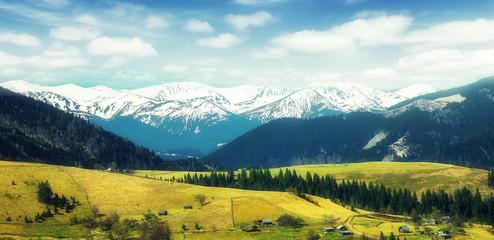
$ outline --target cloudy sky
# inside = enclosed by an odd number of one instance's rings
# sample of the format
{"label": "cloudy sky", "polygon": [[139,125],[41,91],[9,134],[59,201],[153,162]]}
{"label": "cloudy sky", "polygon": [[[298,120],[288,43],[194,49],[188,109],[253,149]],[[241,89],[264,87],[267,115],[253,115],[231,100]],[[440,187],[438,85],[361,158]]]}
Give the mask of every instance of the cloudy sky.
{"label": "cloudy sky", "polygon": [[228,87],[248,84],[298,87],[317,82],[330,82],[349,81],[358,82],[383,90],[398,88],[419,82],[425,82],[438,89],[443,89],[463,85],[494,74],[494,0],[416,0],[412,1],[400,0],[168,0],[164,1],[98,0],[0,0],[0,81],[21,80],[43,85],[56,85],[72,83],[85,87],[103,85],[118,89],[130,89],[180,81],[194,81],[218,87]]}

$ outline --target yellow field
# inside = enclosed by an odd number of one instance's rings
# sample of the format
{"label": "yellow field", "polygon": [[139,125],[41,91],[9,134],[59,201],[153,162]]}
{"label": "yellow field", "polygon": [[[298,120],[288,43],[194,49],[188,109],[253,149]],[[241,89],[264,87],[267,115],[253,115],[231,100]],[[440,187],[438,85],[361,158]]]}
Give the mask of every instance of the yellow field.
{"label": "yellow field", "polygon": [[[427,189],[436,189],[440,188],[449,192],[461,187],[466,186],[472,189],[478,188],[484,194],[494,192],[486,186],[488,172],[484,170],[461,167],[452,165],[422,162],[368,162],[364,163],[335,164],[313,165],[289,167],[287,168],[293,171],[295,169],[299,175],[305,176],[306,172],[316,173],[321,176],[328,174],[339,180],[350,179],[369,181],[380,184],[393,188],[406,188],[412,191],[419,193]],[[272,175],[277,175],[280,169],[271,169]],[[284,171],[286,168],[280,168]]]}
{"label": "yellow field", "polygon": [[[4,162],[0,161],[0,173],[5,181],[0,181],[0,236],[14,238],[47,236],[56,238],[85,237],[93,234],[79,225],[69,226],[67,214],[57,216],[42,223],[24,224],[24,216],[34,219],[34,213],[44,211],[44,206],[36,201],[36,182],[48,180],[54,192],[68,197],[73,196],[83,204],[77,208],[97,207],[102,214],[116,212],[123,218],[141,219],[143,214],[149,210],[156,213],[160,210],[167,210],[170,215],[161,217],[169,222],[174,232],[174,239],[192,239],[284,239],[288,237],[294,239],[302,238],[309,229],[319,230],[322,226],[323,215],[332,215],[340,219],[337,224],[345,224],[352,230],[370,235],[378,236],[381,231],[388,235],[392,232],[400,236],[397,230],[402,222],[391,222],[366,218],[360,214],[369,214],[361,209],[355,212],[320,197],[310,196],[319,206],[288,193],[280,192],[254,191],[196,186],[152,179],[177,173],[165,172],[141,171],[149,178],[107,172],[39,164]],[[483,174],[480,170],[453,167],[448,165],[417,163],[390,164],[367,163],[361,164],[310,166],[295,167],[299,175],[308,170],[322,175],[328,173],[339,178],[359,175],[363,178],[378,180],[379,174],[384,179],[383,172],[398,174],[394,177],[410,175],[413,181],[424,181],[418,178],[414,180],[413,171],[424,178],[442,174],[456,175],[456,179],[476,179],[470,173]],[[239,226],[247,226],[260,219],[267,218],[274,219],[286,213],[303,218],[307,225],[297,230],[271,228],[255,233],[247,233],[240,231]],[[479,226],[472,228],[464,228],[468,235],[455,237],[455,239],[494,239],[487,229]],[[206,204],[202,207],[193,199],[198,193],[207,196]],[[428,239],[421,236],[416,236],[409,234],[406,239]],[[181,234],[182,223],[192,230]],[[196,223],[205,229],[200,231],[192,231]],[[185,204],[192,204],[193,210],[183,210]],[[5,221],[8,216],[12,218],[12,222]],[[277,170],[271,170],[274,175]]]}
{"label": "yellow field", "polygon": [[[426,189],[430,189],[435,190],[439,188],[443,189],[448,192],[451,192],[458,188],[465,186],[473,190],[478,187],[481,193],[486,195],[494,192],[485,185],[487,178],[487,171],[485,170],[462,167],[452,165],[423,162],[368,162],[364,163],[334,164],[309,165],[281,168],[283,172],[288,168],[292,171],[296,170],[298,175],[305,177],[306,172],[316,173],[320,176],[324,176],[328,174],[339,180],[352,180],[352,179],[383,184],[387,187],[396,188],[406,188],[419,194]],[[163,179],[180,178],[189,172],[192,176],[195,172],[152,171],[137,171],[136,175],[152,178]],[[274,177],[278,175],[280,168],[269,169]],[[196,174],[210,174],[206,172],[199,172]]]}
{"label": "yellow field", "polygon": [[[224,230],[234,230],[234,222],[249,224],[256,220],[264,218],[275,218],[285,213],[289,213],[303,218],[308,222],[319,222],[323,214],[333,214],[343,218],[356,214],[325,199],[318,199],[321,208],[288,193],[255,191],[232,189],[204,187],[163,181],[134,176],[98,171],[39,164],[0,162],[0,172],[6,181],[1,181],[0,190],[3,194],[0,198],[0,212],[4,215],[7,211],[10,216],[23,216],[13,221],[19,225],[13,225],[5,221],[5,214],[0,220],[0,235],[16,234],[37,236],[55,234],[50,231],[58,222],[66,228],[78,232],[80,236],[84,234],[77,226],[67,226],[67,215],[57,217],[40,224],[24,225],[24,216],[30,214],[29,218],[33,219],[36,212],[44,210],[44,206],[36,201],[36,182],[48,180],[54,192],[68,196],[73,196],[84,204],[79,207],[97,207],[101,213],[106,214],[117,212],[123,218],[142,219],[142,214],[150,210],[155,213],[161,210],[167,210],[169,215],[161,218],[169,221],[174,231],[180,231],[182,223],[192,230],[196,222],[206,230],[221,230],[218,234],[225,234]],[[196,194],[204,194],[207,198],[206,204],[202,207],[193,199]],[[187,204],[191,204],[194,208],[190,210],[182,209]],[[5,197],[6,191],[13,196],[22,196],[14,198]],[[197,233],[198,236],[206,236],[214,233]],[[239,235],[251,236],[240,232]],[[11,181],[15,181],[16,185],[12,185]]]}

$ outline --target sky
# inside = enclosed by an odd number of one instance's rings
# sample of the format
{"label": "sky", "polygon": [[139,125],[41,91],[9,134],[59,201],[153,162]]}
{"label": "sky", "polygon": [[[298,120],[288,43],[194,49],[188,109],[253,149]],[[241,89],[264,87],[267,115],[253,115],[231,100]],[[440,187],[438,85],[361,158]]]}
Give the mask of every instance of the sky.
{"label": "sky", "polygon": [[133,89],[173,82],[197,82],[216,87],[230,87],[242,85],[265,85],[285,87],[303,87],[313,83],[344,82],[357,82],[382,90],[402,88],[415,83],[426,83],[439,90],[460,86],[494,75],[494,0],[433,0],[232,0],[91,0],[0,0],[0,81],[21,80],[36,84],[51,86],[71,83],[85,87],[102,85],[117,89]]}

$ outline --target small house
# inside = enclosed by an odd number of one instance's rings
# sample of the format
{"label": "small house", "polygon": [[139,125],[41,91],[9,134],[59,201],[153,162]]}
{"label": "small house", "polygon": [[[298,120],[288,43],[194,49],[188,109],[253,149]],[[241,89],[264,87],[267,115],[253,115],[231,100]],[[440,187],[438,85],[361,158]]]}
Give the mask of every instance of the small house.
{"label": "small house", "polygon": [[247,232],[254,232],[258,231],[258,227],[256,225],[252,225],[254,226],[250,226],[252,227],[244,231]]}
{"label": "small house", "polygon": [[400,226],[398,229],[400,233],[410,233],[410,230],[408,226],[404,225],[405,226]]}
{"label": "small house", "polygon": [[322,229],[323,233],[335,232],[333,231],[337,230],[333,227],[323,227]]}
{"label": "small house", "polygon": [[435,225],[436,223],[435,219],[424,219],[424,224],[429,225]]}
{"label": "small house", "polygon": [[184,208],[185,210],[190,209],[192,209],[192,206],[189,204],[185,205]]}
{"label": "small house", "polygon": [[441,217],[440,221],[444,223],[451,223],[452,221],[450,216],[444,216],[442,217]]}
{"label": "small house", "polygon": [[336,227],[336,230],[341,232],[342,231],[346,231],[347,229],[347,227],[343,225],[339,225],[341,226]]}
{"label": "small house", "polygon": [[352,234],[354,233],[348,230],[343,230],[345,231],[341,231],[339,232],[340,236],[354,235]]}
{"label": "small house", "polygon": [[263,220],[259,220],[258,223],[262,226],[268,226],[273,224],[273,223],[272,219],[261,219]]}
{"label": "small house", "polygon": [[438,230],[437,234],[443,233],[448,234],[450,234],[449,230],[444,228],[442,228]]}
{"label": "small house", "polygon": [[164,216],[168,215],[168,212],[165,210],[162,210],[158,211],[158,213],[159,216]]}

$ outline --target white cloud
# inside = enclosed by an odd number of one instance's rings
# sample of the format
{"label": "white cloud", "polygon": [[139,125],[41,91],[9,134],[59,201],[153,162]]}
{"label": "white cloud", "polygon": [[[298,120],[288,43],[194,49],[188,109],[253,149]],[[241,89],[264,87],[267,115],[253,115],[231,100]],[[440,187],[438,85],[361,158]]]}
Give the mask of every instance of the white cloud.
{"label": "white cloud", "polygon": [[203,68],[198,68],[197,70],[202,73],[212,74],[217,72],[219,71],[215,68],[201,67]]}
{"label": "white cloud", "polygon": [[156,50],[149,44],[144,42],[139,38],[117,38],[101,37],[93,40],[88,44],[87,48],[90,54],[95,55],[117,55],[137,57],[145,57],[157,55]]}
{"label": "white cloud", "polygon": [[271,14],[265,11],[260,11],[250,15],[236,15],[230,14],[225,17],[226,21],[231,25],[240,30],[244,30],[252,26],[257,27],[262,26],[270,22],[273,22],[275,19]]}
{"label": "white cloud", "polygon": [[473,21],[454,21],[442,24],[435,25],[425,29],[421,29],[413,31],[406,35],[403,42],[410,43],[421,43],[436,46],[449,46],[463,44],[473,44],[494,41],[494,20],[480,19]]}
{"label": "white cloud", "polygon": [[81,15],[75,20],[78,22],[83,24],[92,25],[98,25],[98,23],[95,17],[90,15]]}
{"label": "white cloud", "polygon": [[4,33],[0,33],[0,42],[7,42],[16,45],[20,46],[31,47],[38,46],[42,44],[41,40],[31,35],[25,34]]}
{"label": "white cloud", "polygon": [[92,27],[57,27],[59,28],[51,29],[50,32],[50,36],[51,36],[56,39],[70,41],[81,41],[94,39],[100,35],[100,32],[96,29]]}
{"label": "white cloud", "polygon": [[467,71],[476,72],[484,72],[487,74],[492,75],[492,66],[494,66],[494,49],[470,50],[448,49],[437,49],[399,58],[397,65],[398,69],[409,70],[417,72],[440,73],[467,72]]}
{"label": "white cloud", "polygon": [[174,73],[178,73],[187,71],[187,67],[181,65],[177,65],[173,64],[172,65],[168,65],[164,67],[163,68],[162,70],[166,72]]}
{"label": "white cloud", "polygon": [[333,27],[326,31],[305,30],[298,32],[282,35],[272,39],[272,43],[296,51],[313,53],[324,52],[339,51],[356,46],[362,46],[375,47],[387,44],[396,44],[400,42],[400,38],[405,30],[412,23],[412,18],[400,15],[392,15],[390,16],[384,16],[368,19],[357,19],[351,22],[346,23],[339,26]]}
{"label": "white cloud", "polygon": [[186,23],[185,28],[187,30],[193,32],[213,32],[214,30],[214,29],[207,21],[203,21],[193,18]]}
{"label": "white cloud", "polygon": [[243,5],[256,6],[260,6],[272,4],[280,2],[283,2],[287,0],[235,0],[236,3]]}
{"label": "white cloud", "polygon": [[203,47],[223,48],[227,48],[240,43],[243,41],[235,35],[233,34],[227,33],[223,33],[225,34],[221,34],[217,37],[213,37],[200,39],[196,41],[196,45]]}
{"label": "white cloud", "polygon": [[68,47],[64,47],[61,45],[57,44],[53,44],[51,48],[43,51],[43,56],[50,57],[59,57],[57,58],[64,57],[76,57],[80,56],[80,51],[78,48],[70,46]]}
{"label": "white cloud", "polygon": [[169,26],[169,23],[164,20],[159,16],[155,15],[151,15],[147,17],[146,22],[146,28],[150,29],[159,28],[165,28]]}
{"label": "white cloud", "polygon": [[129,59],[125,57],[118,56],[114,56],[108,60],[101,65],[100,67],[104,69],[108,69],[121,67],[122,66],[126,63],[129,62]]}
{"label": "white cloud", "polygon": [[1,75],[8,76],[13,76],[18,75],[23,72],[15,68],[5,68],[7,69],[2,69],[1,74]]}
{"label": "white cloud", "polygon": [[255,58],[264,59],[277,59],[282,58],[288,55],[288,50],[284,48],[278,47],[274,47],[272,48],[267,48],[255,50],[251,51],[250,55]]}
{"label": "white cloud", "polygon": [[129,80],[133,80],[144,81],[151,80],[155,79],[154,75],[151,74],[147,72],[139,73],[135,71],[125,71],[127,72],[122,71],[118,71],[113,77],[113,78],[118,79]]}
{"label": "white cloud", "polygon": [[369,79],[386,79],[395,78],[399,75],[392,69],[388,68],[375,68],[373,69],[369,69],[363,72],[362,75],[364,78]]}
{"label": "white cloud", "polygon": [[0,53],[0,66],[27,66],[41,68],[62,68],[80,66],[88,65],[88,61],[86,59],[75,57],[69,57],[57,58],[41,56],[20,57],[1,52]]}

